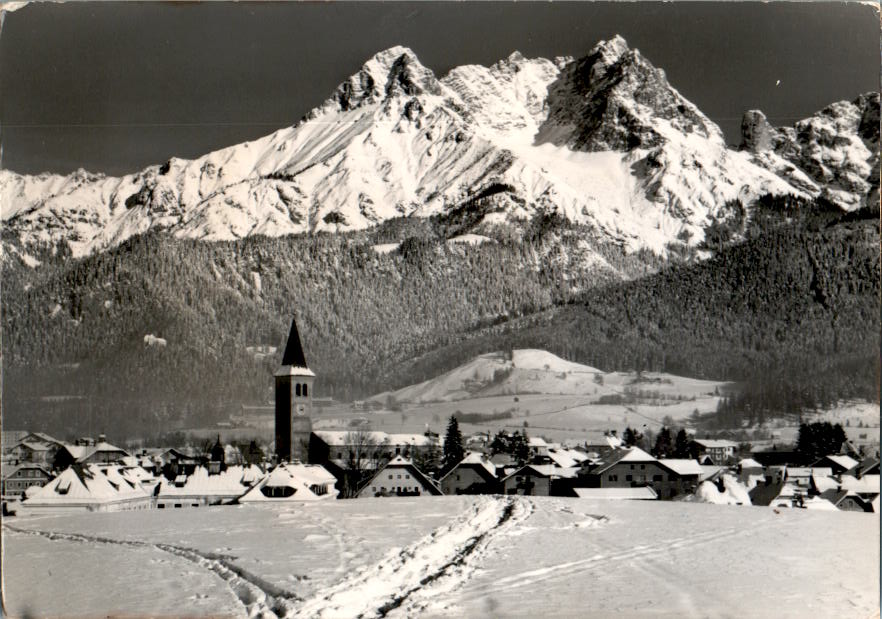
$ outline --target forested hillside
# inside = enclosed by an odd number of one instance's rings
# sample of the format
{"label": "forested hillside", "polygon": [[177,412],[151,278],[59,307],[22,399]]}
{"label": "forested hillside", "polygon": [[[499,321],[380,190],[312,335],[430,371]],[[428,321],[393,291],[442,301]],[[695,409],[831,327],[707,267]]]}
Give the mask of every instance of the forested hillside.
{"label": "forested hillside", "polygon": [[[701,377],[743,381],[740,408],[778,413],[823,403],[840,396],[877,397],[880,284],[878,215],[845,215],[814,205],[769,202],[755,208],[753,217],[712,236],[717,256],[699,263],[686,256],[660,270],[661,260],[647,253],[626,255],[620,248],[593,241],[589,231],[548,216],[524,230],[500,230],[495,239],[472,246],[445,240],[457,231],[455,221],[398,220],[366,233],[327,234],[213,243],[177,240],[157,232],[133,238],[113,250],[78,261],[46,251],[39,269],[27,268],[10,256],[3,266],[3,415],[6,428],[22,426],[64,434],[93,430],[128,435],[223,419],[242,405],[270,402],[273,372],[282,352],[255,347],[283,347],[291,315],[296,313],[308,361],[318,375],[317,395],[353,399],[429,378],[483,352],[516,347],[543,348],[569,359],[604,369],[651,369]],[[373,245],[401,241],[391,253],[377,252]]]}
{"label": "forested hillside", "polygon": [[766,200],[755,206],[750,219],[742,221],[740,228],[722,231],[720,251],[708,261],[675,265],[635,281],[602,286],[586,293],[580,301],[477,332],[467,340],[391,370],[390,375],[423,374],[426,368],[452,367],[484,351],[520,347],[544,348],[565,358],[608,370],[654,370],[695,377],[737,381],[740,389],[721,406],[719,424],[728,426],[830,405],[839,398],[858,397],[879,401],[880,276],[878,210],[844,215],[829,205],[786,200]]}
{"label": "forested hillside", "polygon": [[[591,242],[586,230],[549,218],[517,232],[517,242],[504,235],[478,245],[445,242],[451,222],[393,221],[369,233],[262,238],[216,243],[178,240],[157,232],[133,238],[114,250],[80,260],[44,252],[42,267],[31,269],[7,259],[3,274],[4,417],[8,424],[45,423],[54,428],[82,427],[89,418],[93,426],[154,427],[157,422],[186,419],[188,423],[221,419],[244,403],[264,403],[271,399],[272,374],[281,356],[254,347],[283,347],[291,317],[296,313],[309,363],[319,376],[318,395],[347,399],[372,394],[395,383],[386,370],[391,365],[460,340],[465,333],[485,325],[554,306],[603,281],[640,274],[659,264],[651,254],[627,255],[618,247]],[[373,245],[404,238],[398,249],[387,254],[376,251]],[[144,342],[148,334],[165,341]]]}

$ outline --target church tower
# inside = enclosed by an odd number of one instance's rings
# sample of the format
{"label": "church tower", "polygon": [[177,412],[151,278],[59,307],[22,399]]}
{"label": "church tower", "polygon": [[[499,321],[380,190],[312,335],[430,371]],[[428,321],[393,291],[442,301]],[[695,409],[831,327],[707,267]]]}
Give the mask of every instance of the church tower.
{"label": "church tower", "polygon": [[315,375],[307,366],[296,324],[296,320],[292,319],[291,328],[283,356],[281,367],[275,372],[275,443],[277,460],[292,462],[296,460],[307,463],[309,437],[311,433],[312,395]]}

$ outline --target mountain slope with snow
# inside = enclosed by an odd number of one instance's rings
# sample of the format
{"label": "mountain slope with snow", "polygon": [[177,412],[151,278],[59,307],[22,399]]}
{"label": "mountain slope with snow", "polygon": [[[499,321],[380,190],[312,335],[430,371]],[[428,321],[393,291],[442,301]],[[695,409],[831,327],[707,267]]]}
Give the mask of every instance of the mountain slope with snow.
{"label": "mountain slope with snow", "polygon": [[[490,67],[461,66],[439,80],[408,48],[394,47],[377,54],[298,124],[259,139],[222,149],[194,160],[177,159],[119,178],[90,174],[24,176],[0,170],[0,202],[4,227],[24,245],[68,242],[75,256],[101,251],[149,229],[162,228],[183,239],[226,240],[249,236],[363,229],[394,217],[435,215],[477,208],[474,230],[528,220],[541,213],[556,212],[631,250],[647,248],[660,253],[678,236],[697,244],[711,218],[725,217],[724,203],[737,199],[747,203],[763,194],[826,195],[848,210],[866,203],[868,162],[878,151],[878,131],[859,143],[850,138],[856,112],[847,104],[836,104],[791,130],[781,130],[774,156],[727,149],[720,129],[668,84],[664,74],[618,36],[597,44],[583,59],[527,59],[516,53]],[[857,121],[865,129],[879,109],[878,97],[867,96]]]}
{"label": "mountain slope with snow", "polygon": [[681,377],[659,373],[607,372],[585,365],[568,361],[544,350],[532,349],[517,349],[509,355],[499,352],[483,354],[460,366],[432,379],[391,392],[374,396],[373,400],[384,402],[390,397],[400,403],[448,402],[483,397],[519,394],[588,395],[601,400],[604,396],[619,396],[629,388],[636,389],[648,384],[659,394],[687,395],[691,397],[712,392],[723,383]]}

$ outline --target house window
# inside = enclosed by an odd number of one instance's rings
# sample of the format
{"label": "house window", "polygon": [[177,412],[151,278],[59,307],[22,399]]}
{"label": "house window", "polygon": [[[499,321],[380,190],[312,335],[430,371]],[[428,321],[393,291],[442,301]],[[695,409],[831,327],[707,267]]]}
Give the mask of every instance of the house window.
{"label": "house window", "polygon": [[299,397],[300,395],[301,397],[301,386],[298,382],[295,387],[295,395]]}
{"label": "house window", "polygon": [[405,479],[410,479],[410,478],[409,474],[405,474]]}
{"label": "house window", "polygon": [[663,480],[663,475],[654,475],[653,477],[653,481],[658,482],[662,482]]}
{"label": "house window", "polygon": [[617,481],[617,475],[609,475],[608,477],[608,481]]}
{"label": "house window", "polygon": [[632,463],[630,466],[631,471],[632,469],[633,471],[635,467]]}
{"label": "house window", "polygon": [[641,464],[640,467],[641,470],[644,470],[645,469],[645,465],[643,464]]}
{"label": "house window", "polygon": [[308,396],[308,386],[309,385],[305,384],[303,386],[303,396],[306,397]]}
{"label": "house window", "polygon": [[401,475],[399,473],[397,476],[398,479],[401,479]]}
{"label": "house window", "polygon": [[632,481],[632,475],[627,475],[625,479],[629,482]]}
{"label": "house window", "polygon": [[181,508],[182,506],[183,505],[179,503],[175,503],[177,504],[174,504],[174,508]]}
{"label": "house window", "polygon": [[459,474],[456,475],[456,480],[459,481],[460,481],[461,478]]}
{"label": "house window", "polygon": [[156,505],[158,509],[164,509],[166,504],[160,503]]}
{"label": "house window", "polygon": [[394,477],[392,474],[391,474],[389,474],[389,478],[390,480],[395,478]]}

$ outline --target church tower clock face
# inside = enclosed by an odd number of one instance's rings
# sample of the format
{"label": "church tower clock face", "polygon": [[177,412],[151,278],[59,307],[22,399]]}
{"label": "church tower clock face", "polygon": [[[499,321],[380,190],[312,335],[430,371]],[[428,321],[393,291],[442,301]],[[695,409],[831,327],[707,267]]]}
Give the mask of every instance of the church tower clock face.
{"label": "church tower clock face", "polygon": [[304,404],[297,404],[296,407],[296,414],[301,415],[305,414],[306,412],[306,408]]}

